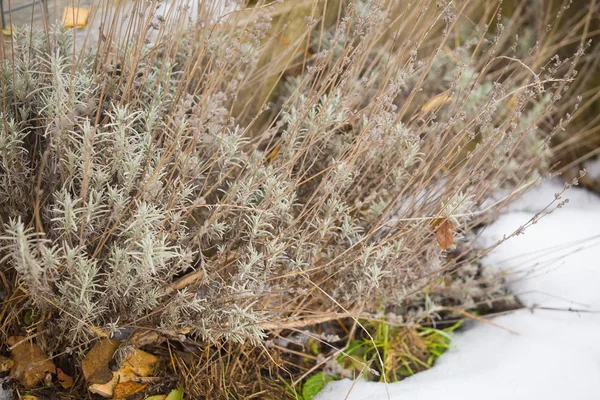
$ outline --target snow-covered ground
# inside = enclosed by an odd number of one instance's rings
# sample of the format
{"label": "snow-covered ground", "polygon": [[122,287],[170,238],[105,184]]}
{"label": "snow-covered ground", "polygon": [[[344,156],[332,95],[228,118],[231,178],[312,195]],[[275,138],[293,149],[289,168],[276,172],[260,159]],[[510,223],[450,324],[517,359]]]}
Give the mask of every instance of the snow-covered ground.
{"label": "snow-covered ground", "polygon": [[[514,334],[488,324],[478,323],[461,333],[456,333],[452,349],[442,356],[431,370],[420,373],[401,382],[390,384],[345,380],[332,382],[317,396],[315,400],[376,400],[381,399],[404,400],[452,399],[469,400],[494,399],[527,400],[600,399],[600,198],[582,189],[572,188],[562,196],[571,200],[564,207],[555,211],[527,229],[524,234],[506,241],[483,260],[487,268],[500,268],[511,272],[509,282],[512,289],[526,305],[550,308],[554,310],[523,310],[496,318],[493,322],[518,333]],[[554,199],[554,194],[562,190],[560,182],[550,181],[525,195],[483,233],[479,245],[491,244],[513,232]]]}

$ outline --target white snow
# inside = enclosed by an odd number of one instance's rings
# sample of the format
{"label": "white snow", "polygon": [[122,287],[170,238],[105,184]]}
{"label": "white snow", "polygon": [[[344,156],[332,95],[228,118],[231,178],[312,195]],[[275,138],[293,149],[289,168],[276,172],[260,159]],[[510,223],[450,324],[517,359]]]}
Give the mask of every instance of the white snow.
{"label": "white snow", "polygon": [[[466,330],[456,334],[452,349],[439,359],[433,368],[397,383],[390,384],[345,380],[330,383],[315,399],[320,400],[372,400],[383,399],[402,400],[455,399],[465,400],[496,399],[527,400],[600,399],[600,312],[600,292],[600,198],[579,188],[572,188],[562,196],[570,200],[569,204],[555,211],[527,229],[524,234],[506,241],[483,260],[487,268],[500,268],[510,272],[508,280],[512,289],[526,305],[551,308],[561,310],[523,310],[493,319],[495,323],[518,333],[517,335],[485,323],[470,323]],[[484,246],[493,243],[514,231],[554,199],[554,193],[562,191],[562,184],[551,180],[527,194],[482,233],[479,245]]]}
{"label": "white snow", "polygon": [[12,391],[7,389],[3,389],[1,383],[0,384],[0,400],[10,400],[11,398]]}
{"label": "white snow", "polygon": [[[510,271],[509,284],[522,301],[531,306],[535,304],[551,307],[569,307],[580,308],[585,306],[600,310],[600,293],[595,283],[600,284],[600,267],[596,262],[600,254],[600,197],[579,188],[572,188],[562,195],[571,201],[563,208],[555,211],[527,229],[524,235],[509,240],[494,252],[484,259],[484,265]],[[492,244],[502,238],[504,234],[511,233],[549,203],[562,186],[555,182],[550,182],[529,193],[512,206],[512,212],[501,216],[494,224],[487,228],[480,242],[483,246]]]}
{"label": "white snow", "polygon": [[588,174],[589,177],[593,179],[599,179],[600,177],[600,157],[598,157],[593,160],[589,160],[585,162],[585,167],[589,168],[590,170]]}

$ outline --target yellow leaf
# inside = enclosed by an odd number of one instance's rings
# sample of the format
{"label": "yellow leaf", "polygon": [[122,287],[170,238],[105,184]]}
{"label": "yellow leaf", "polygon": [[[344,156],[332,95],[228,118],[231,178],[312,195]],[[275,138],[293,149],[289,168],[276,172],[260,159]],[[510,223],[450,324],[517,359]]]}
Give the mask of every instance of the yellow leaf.
{"label": "yellow leaf", "polygon": [[[124,360],[120,369],[114,372],[109,369],[108,365],[120,343],[117,341],[102,341],[105,342],[115,342],[113,343],[103,344],[101,348],[97,351],[99,355],[97,361],[100,365],[93,365],[86,369],[89,371],[84,370],[84,375],[87,380],[92,383],[88,388],[91,393],[94,393],[106,398],[111,398],[117,394],[116,391],[120,384],[130,382],[139,377],[145,377],[150,376],[156,373],[158,369],[159,361],[158,357],[144,351],[137,349]],[[97,372],[92,374],[91,377],[101,377],[109,380],[101,381],[89,379],[86,377],[96,368]],[[120,389],[124,392],[138,386],[133,384],[124,386]],[[96,349],[96,345],[86,356],[86,359]],[[106,372],[106,371],[110,372],[110,378]]]}
{"label": "yellow leaf", "polygon": [[122,377],[131,379],[137,377],[145,377],[153,375],[157,372],[159,361],[158,357],[144,351],[136,349],[134,353],[128,356],[124,362],[122,367],[118,372]]}
{"label": "yellow leaf", "polygon": [[125,399],[146,389],[148,384],[137,383],[139,382],[127,381],[129,382],[121,382],[117,384],[114,390],[113,399]]}
{"label": "yellow leaf", "polygon": [[427,112],[431,110],[435,109],[445,104],[451,103],[452,99],[452,98],[448,92],[443,92],[431,98],[427,103],[426,103],[422,106],[421,111],[423,112]]}
{"label": "yellow leaf", "polygon": [[63,14],[62,21],[63,25],[67,28],[80,27],[85,27],[89,14],[89,10],[84,8],[80,8],[66,7]]}

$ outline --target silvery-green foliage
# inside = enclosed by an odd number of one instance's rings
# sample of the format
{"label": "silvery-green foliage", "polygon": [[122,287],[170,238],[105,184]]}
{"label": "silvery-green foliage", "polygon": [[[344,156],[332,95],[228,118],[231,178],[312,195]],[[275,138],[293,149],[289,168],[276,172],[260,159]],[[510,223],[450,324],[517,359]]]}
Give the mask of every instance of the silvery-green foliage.
{"label": "silvery-green foliage", "polygon": [[[74,60],[69,33],[55,29],[49,38],[29,30],[15,32],[14,62],[1,65],[0,77],[7,97],[0,127],[0,214],[8,216],[2,229],[2,268],[13,267],[38,307],[59,309],[58,331],[74,342],[88,340],[100,328],[110,332],[129,326],[148,326],[171,333],[190,333],[207,340],[260,341],[263,324],[296,315],[295,305],[302,304],[299,314],[337,308],[369,310],[419,304],[413,315],[421,319],[436,314],[436,288],[470,304],[480,294],[439,281],[446,271],[447,253],[435,242],[436,221],[446,218],[468,233],[472,212],[491,196],[493,189],[511,185],[547,167],[546,134],[533,126],[547,111],[550,97],[534,86],[518,92],[512,108],[506,106],[511,92],[524,82],[511,76],[502,82],[480,77],[475,66],[467,65],[474,44],[468,42],[456,52],[461,61],[447,67],[450,57],[435,54],[442,75],[421,81],[424,65],[415,49],[399,53],[375,47],[386,12],[378,1],[360,1],[354,17],[323,33],[320,52],[307,63],[304,73],[288,80],[288,85],[276,93],[271,125],[245,120],[239,98],[252,89],[261,47],[271,24],[269,15],[261,13],[250,30],[234,34],[226,30],[197,41],[183,37],[176,48],[148,48],[138,43],[125,43],[109,56],[92,53]],[[422,113],[410,105],[428,84],[447,85],[424,91],[430,94],[448,90],[451,106]],[[446,6],[440,15],[447,25],[453,21]],[[462,281],[470,283],[476,274],[463,272]],[[177,287],[189,275],[198,278]],[[465,236],[456,232],[457,243]]]}
{"label": "silvery-green foliage", "polygon": [[[65,311],[57,326],[74,341],[84,341],[94,333],[92,328],[114,325],[115,321],[124,326],[161,309],[154,319],[165,329],[190,329],[213,341],[222,337],[239,341],[259,338],[262,334],[256,322],[258,314],[248,305],[224,304],[214,298],[199,299],[197,293],[184,291],[170,295],[166,286],[177,276],[200,266],[202,258],[200,244],[192,239],[196,233],[190,228],[188,208],[200,197],[199,189],[205,183],[203,155],[216,156],[214,178],[223,176],[225,169],[240,166],[241,147],[246,141],[238,127],[222,126],[223,118],[216,98],[205,120],[191,122],[186,109],[173,116],[179,119],[178,130],[170,130],[158,143],[155,135],[162,129],[167,129],[167,111],[174,92],[174,66],[154,66],[140,86],[142,99],[137,105],[108,103],[100,124],[94,122],[103,78],[93,70],[92,57],[73,65],[70,55],[69,33],[55,31],[50,49],[38,44],[44,37],[33,33],[34,51],[24,45],[28,34],[15,32],[15,74],[8,73],[9,65],[3,65],[3,86],[14,90],[6,94],[8,103],[16,102],[18,115],[11,106],[5,112],[0,130],[0,144],[2,168],[0,192],[3,213],[12,217],[3,228],[3,262],[15,268],[38,306],[53,306]],[[208,122],[210,131],[194,146],[190,146],[190,138],[199,133],[190,126]],[[222,237],[226,225],[216,221],[208,230]],[[44,233],[29,224],[36,212]],[[194,108],[195,100],[190,97],[180,107]],[[235,291],[223,288],[224,296],[235,295]],[[40,202],[39,210],[31,207],[37,197]],[[266,224],[255,229],[269,228]]]}

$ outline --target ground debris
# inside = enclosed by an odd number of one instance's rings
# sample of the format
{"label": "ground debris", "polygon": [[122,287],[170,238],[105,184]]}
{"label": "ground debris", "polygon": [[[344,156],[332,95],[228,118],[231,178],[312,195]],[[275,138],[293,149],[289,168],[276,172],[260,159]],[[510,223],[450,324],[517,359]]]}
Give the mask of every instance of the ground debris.
{"label": "ground debris", "polygon": [[16,379],[27,388],[31,388],[35,386],[49,374],[54,374],[56,370],[55,364],[47,356],[38,345],[24,339],[27,338],[20,336],[12,336],[7,339],[8,346],[13,346],[11,350],[11,355],[13,363],[10,369],[10,376]]}
{"label": "ground debris", "polygon": [[106,340],[101,340],[95,345],[91,349],[84,358],[82,362],[82,369],[85,380],[93,384],[103,384],[109,382],[113,376],[113,371],[110,370],[109,366],[114,354],[120,345],[119,341],[104,339]]}
{"label": "ground debris", "polygon": [[123,399],[145,390],[148,386],[146,383],[134,382],[140,377],[147,377],[156,373],[159,365],[159,358],[151,354],[138,349],[135,349],[122,360],[120,368],[115,371],[111,370],[110,365],[113,361],[113,357],[121,345],[120,341],[106,339],[99,342],[91,349],[82,362],[82,367],[85,379],[90,384],[89,391],[106,398]]}
{"label": "ground debris", "polygon": [[10,371],[10,369],[14,366],[14,362],[11,358],[0,356],[0,372],[5,372]]}
{"label": "ground debris", "polygon": [[59,383],[64,389],[68,389],[72,386],[74,382],[73,377],[70,376],[64,373],[64,372],[61,368],[57,368],[57,378],[59,382]]}

